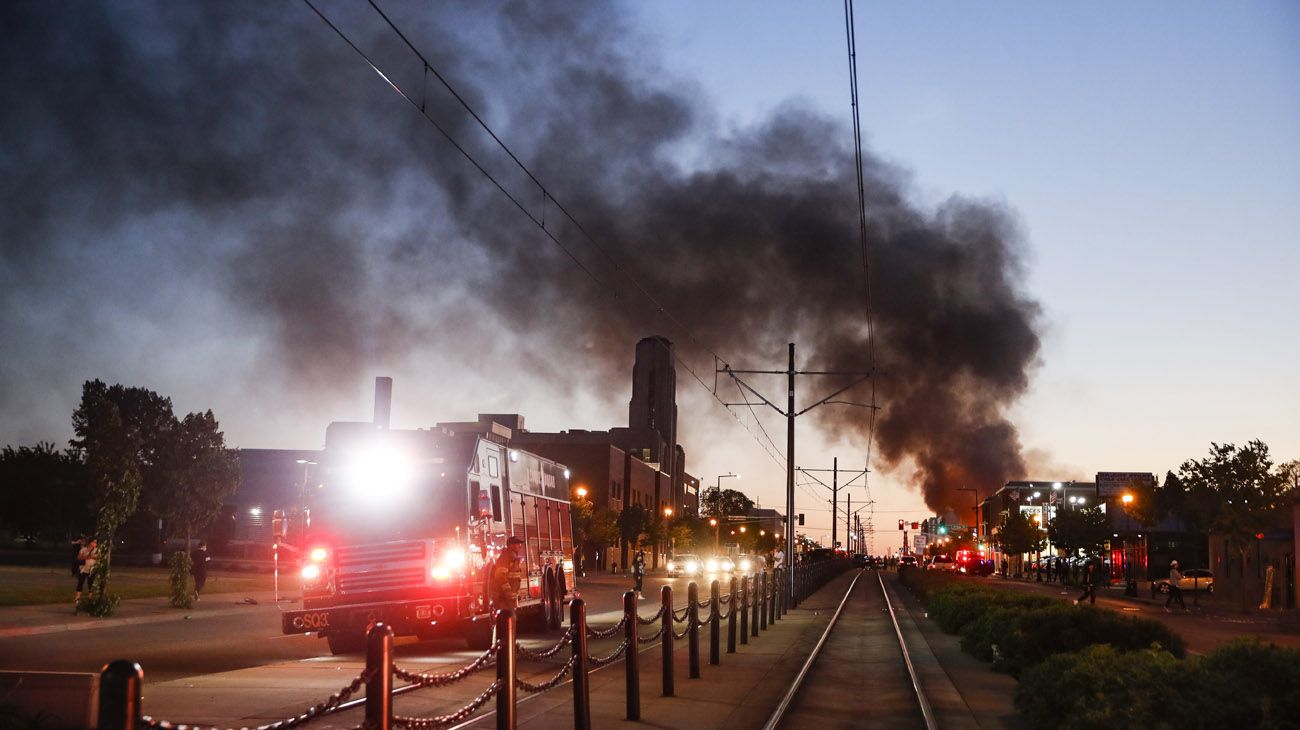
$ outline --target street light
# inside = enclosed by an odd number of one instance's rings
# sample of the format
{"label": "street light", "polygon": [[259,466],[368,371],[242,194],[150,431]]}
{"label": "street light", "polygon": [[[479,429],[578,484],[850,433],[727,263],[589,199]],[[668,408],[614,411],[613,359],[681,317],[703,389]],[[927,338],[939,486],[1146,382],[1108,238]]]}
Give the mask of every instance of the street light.
{"label": "street light", "polygon": [[[1125,564],[1126,585],[1125,594],[1129,596],[1137,596],[1137,582],[1134,573],[1134,546],[1127,537],[1124,541],[1124,548],[1123,552]],[[1130,493],[1124,493],[1121,498],[1124,510],[1129,519],[1128,509],[1135,501],[1134,495]]]}
{"label": "street light", "polygon": [[720,528],[718,519],[716,517],[712,517],[709,521],[710,526],[714,527],[715,531],[715,555],[719,550],[719,545],[720,541],[719,538]]}
{"label": "street light", "polygon": [[580,499],[587,497],[588,492],[587,488],[584,486],[578,486],[575,491],[577,495]]}

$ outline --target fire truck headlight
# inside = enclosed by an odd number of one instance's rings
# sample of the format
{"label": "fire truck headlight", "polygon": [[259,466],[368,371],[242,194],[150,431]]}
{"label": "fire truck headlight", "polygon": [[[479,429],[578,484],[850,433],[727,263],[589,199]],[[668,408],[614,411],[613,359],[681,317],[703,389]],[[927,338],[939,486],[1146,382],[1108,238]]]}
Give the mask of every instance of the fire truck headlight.
{"label": "fire truck headlight", "polygon": [[465,552],[459,547],[448,549],[444,555],[442,565],[450,569],[458,569],[463,567],[466,562],[466,557]]}
{"label": "fire truck headlight", "polygon": [[437,565],[431,571],[431,576],[435,579],[441,580],[450,578],[451,574],[451,570],[447,567],[443,565]]}
{"label": "fire truck headlight", "polygon": [[356,453],[346,467],[347,480],[350,486],[359,493],[371,496],[374,490],[385,492],[405,490],[411,483],[415,475],[414,465],[408,455],[387,444],[377,444]]}
{"label": "fire truck headlight", "polygon": [[315,563],[323,563],[328,559],[329,553],[327,548],[321,547],[315,547],[310,550],[309,555],[310,560]]}
{"label": "fire truck headlight", "polygon": [[313,563],[303,566],[301,572],[301,576],[304,581],[311,582],[317,580],[321,575],[321,570],[319,565]]}
{"label": "fire truck headlight", "polygon": [[574,568],[574,564],[573,560],[569,559],[564,559],[562,562],[562,567],[563,571],[567,574],[572,574]]}

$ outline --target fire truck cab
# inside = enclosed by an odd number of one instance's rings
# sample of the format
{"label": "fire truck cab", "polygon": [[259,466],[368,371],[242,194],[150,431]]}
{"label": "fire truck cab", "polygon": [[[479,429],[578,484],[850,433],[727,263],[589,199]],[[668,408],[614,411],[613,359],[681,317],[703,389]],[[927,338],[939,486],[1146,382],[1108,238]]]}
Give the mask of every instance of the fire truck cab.
{"label": "fire truck cab", "polygon": [[518,590],[518,609],[525,626],[559,627],[565,594],[574,589],[568,470],[561,464],[509,446],[509,429],[501,427],[477,433],[446,429],[389,430],[368,422],[335,422],[328,427],[321,465],[323,482],[308,495],[310,520],[301,549],[302,608],[282,612],[282,629],[285,634],[315,633],[326,638],[333,654],[362,650],[366,630],[379,621],[391,626],[397,634],[429,638],[447,633],[461,634],[472,648],[490,646],[492,628],[489,586],[492,565],[511,537],[524,539],[523,574]]}

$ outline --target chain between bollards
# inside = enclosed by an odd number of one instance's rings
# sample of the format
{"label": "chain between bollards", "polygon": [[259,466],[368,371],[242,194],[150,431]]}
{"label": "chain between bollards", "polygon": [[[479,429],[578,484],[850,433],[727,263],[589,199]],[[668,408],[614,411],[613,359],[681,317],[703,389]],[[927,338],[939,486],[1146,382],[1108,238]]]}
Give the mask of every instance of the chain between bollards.
{"label": "chain between bollards", "polygon": [[587,646],[587,628],[585,602],[578,597],[570,602],[570,625],[573,630],[572,646],[573,668],[573,692],[574,724],[575,730],[591,730],[590,701],[590,689],[588,673]]}
{"label": "chain between bollards", "polygon": [[625,660],[626,720],[640,720],[640,691],[638,657],[638,637],[637,594],[632,591],[626,591],[623,597],[626,649]]}

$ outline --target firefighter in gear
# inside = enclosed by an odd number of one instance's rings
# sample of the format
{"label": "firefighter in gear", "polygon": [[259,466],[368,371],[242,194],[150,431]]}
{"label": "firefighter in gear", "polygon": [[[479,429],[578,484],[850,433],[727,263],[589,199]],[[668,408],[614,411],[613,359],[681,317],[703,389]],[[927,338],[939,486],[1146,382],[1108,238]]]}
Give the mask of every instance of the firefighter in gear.
{"label": "firefighter in gear", "polygon": [[498,556],[493,564],[490,583],[490,594],[492,605],[497,609],[518,608],[518,595],[524,575],[524,568],[522,560],[523,540],[517,537],[510,537],[505,548]]}

